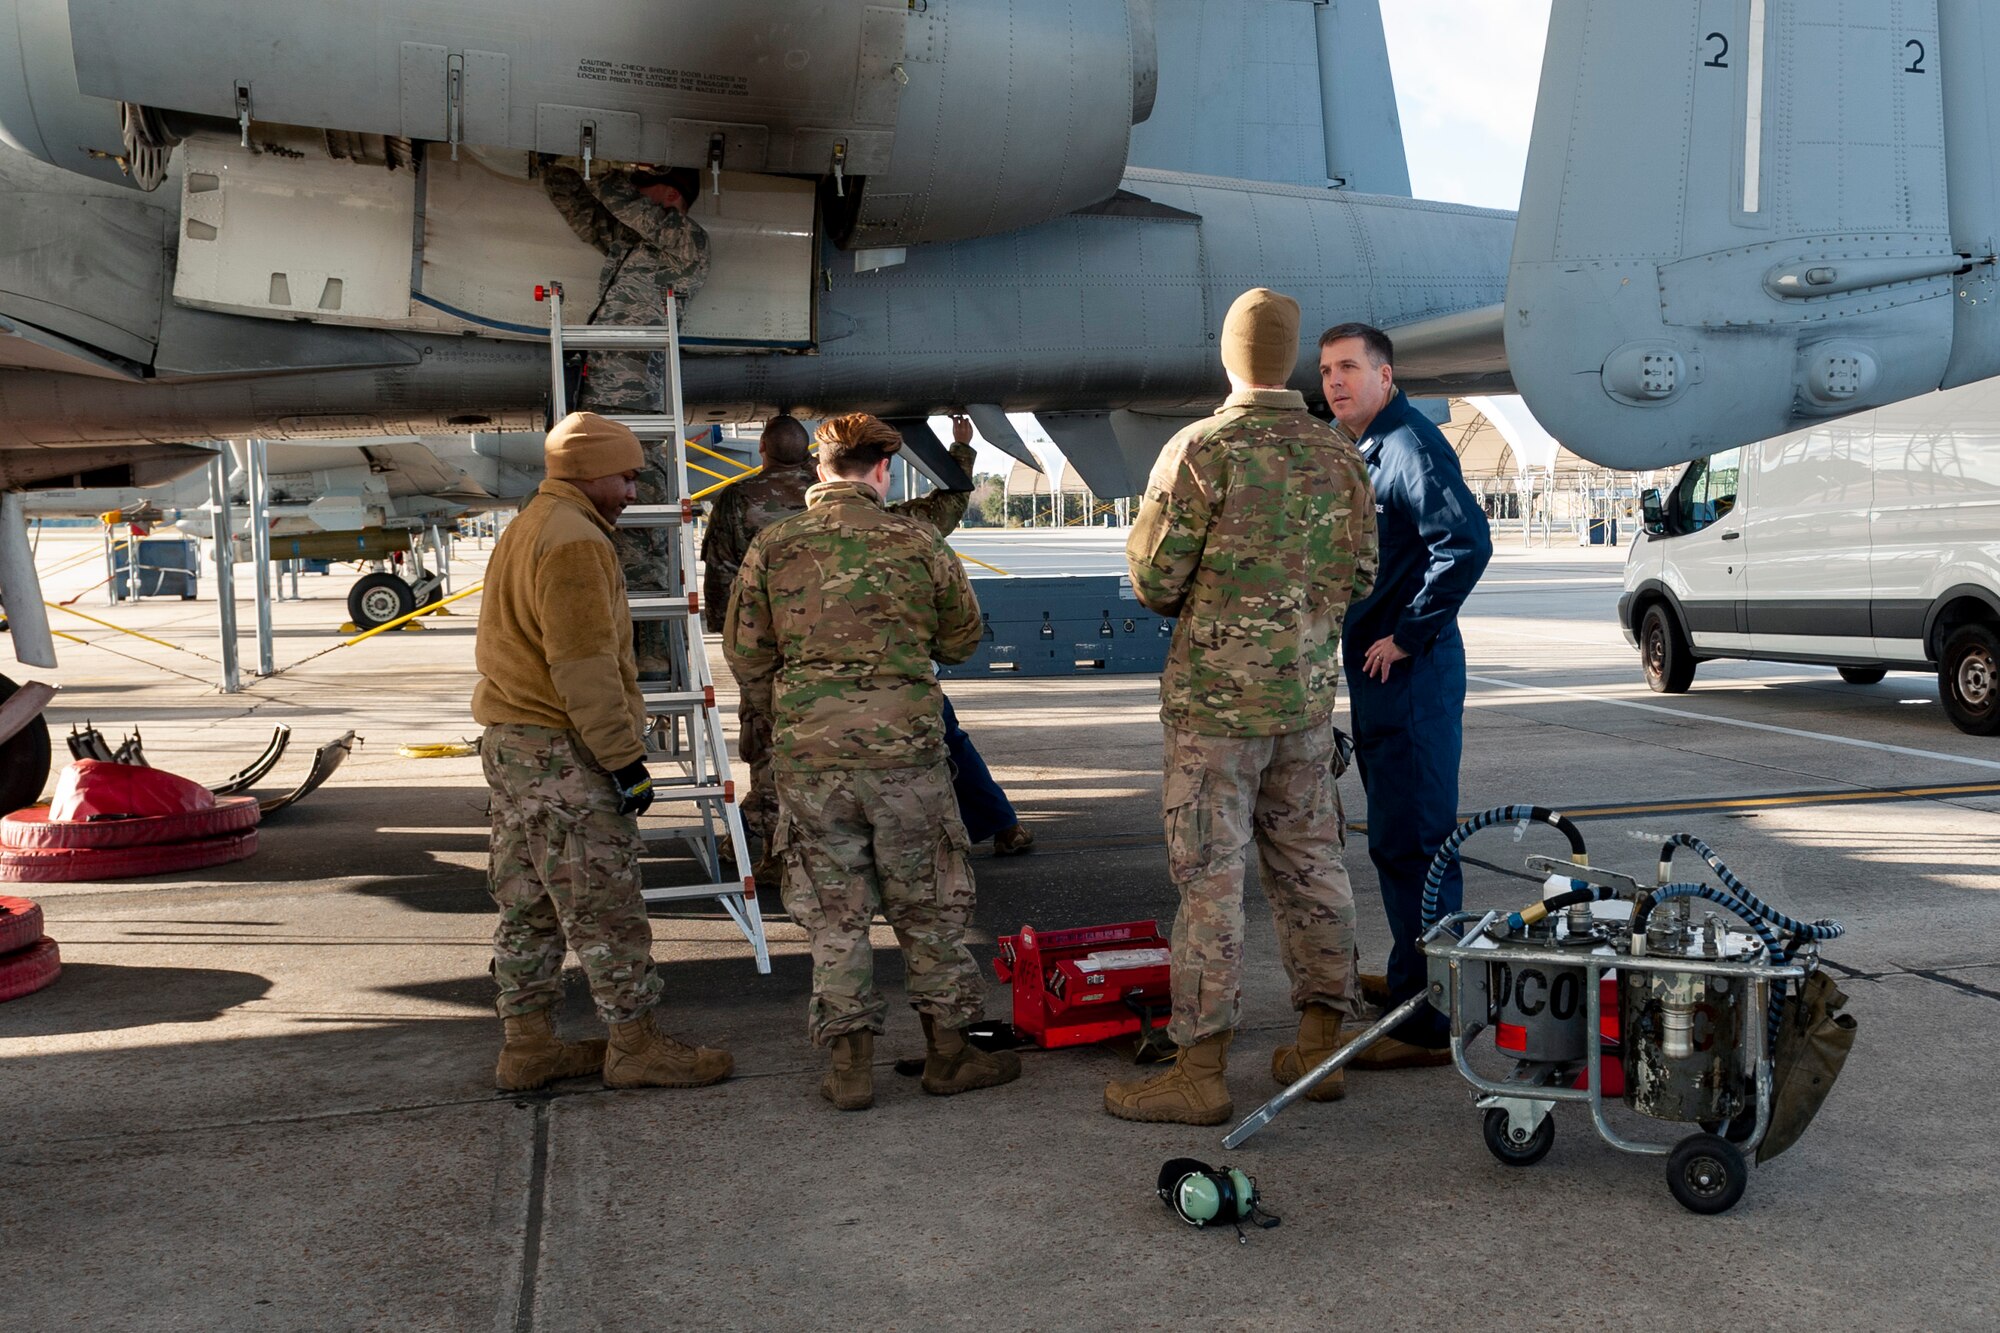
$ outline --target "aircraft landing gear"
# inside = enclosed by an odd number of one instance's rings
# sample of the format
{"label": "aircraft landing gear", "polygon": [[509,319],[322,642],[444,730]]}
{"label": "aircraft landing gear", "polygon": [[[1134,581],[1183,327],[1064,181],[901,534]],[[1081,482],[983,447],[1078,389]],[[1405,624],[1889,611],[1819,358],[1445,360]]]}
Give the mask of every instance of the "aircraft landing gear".
{"label": "aircraft landing gear", "polygon": [[400,576],[393,573],[379,572],[365,575],[352,586],[348,595],[348,609],[351,622],[361,631],[370,630],[418,609],[416,590]]}
{"label": "aircraft landing gear", "polygon": [[380,568],[356,581],[349,593],[348,606],[351,622],[361,631],[369,630],[442,600],[444,583],[443,569],[426,566],[421,542],[413,542],[408,551],[408,576]]}

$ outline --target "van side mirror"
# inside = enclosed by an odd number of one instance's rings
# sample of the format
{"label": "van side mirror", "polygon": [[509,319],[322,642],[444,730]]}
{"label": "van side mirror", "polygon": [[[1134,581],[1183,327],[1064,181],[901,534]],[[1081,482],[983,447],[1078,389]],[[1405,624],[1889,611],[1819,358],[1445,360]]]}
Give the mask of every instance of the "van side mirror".
{"label": "van side mirror", "polygon": [[1657,489],[1649,488],[1642,493],[1641,500],[1642,514],[1647,532],[1656,535],[1662,535],[1665,531],[1665,518],[1660,493]]}

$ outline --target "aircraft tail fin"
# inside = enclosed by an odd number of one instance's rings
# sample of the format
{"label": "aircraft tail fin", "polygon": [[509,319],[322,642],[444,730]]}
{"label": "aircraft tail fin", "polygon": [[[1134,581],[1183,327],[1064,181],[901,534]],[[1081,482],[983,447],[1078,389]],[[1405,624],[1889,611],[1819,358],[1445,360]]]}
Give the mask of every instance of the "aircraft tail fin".
{"label": "aircraft tail fin", "polygon": [[1153,0],[1159,75],[1152,115],[1133,129],[1129,161],[1132,166],[1288,184],[1323,186],[1408,197],[1411,188],[1378,0]]}
{"label": "aircraft tail fin", "polygon": [[1513,255],[1504,328],[1509,367],[1529,406],[1557,437],[1586,455],[1628,469],[1660,466],[2000,371],[2000,321],[1993,260],[2000,209],[1990,148],[2000,97],[1985,72],[2000,67],[2000,20],[1975,0],[1917,0],[1830,9],[1818,0],[1554,0]]}

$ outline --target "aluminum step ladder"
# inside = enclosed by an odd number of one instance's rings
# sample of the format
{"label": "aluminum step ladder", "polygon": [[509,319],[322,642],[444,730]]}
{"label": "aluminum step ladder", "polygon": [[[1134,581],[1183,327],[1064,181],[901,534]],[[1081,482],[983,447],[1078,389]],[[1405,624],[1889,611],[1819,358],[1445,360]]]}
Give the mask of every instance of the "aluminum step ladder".
{"label": "aluminum step ladder", "polygon": [[715,898],[751,945],[759,974],[770,973],[770,960],[743,823],[709,666],[694,575],[696,554],[682,396],[677,302],[667,300],[665,326],[568,325],[563,322],[563,290],[558,282],[537,285],[535,299],[548,305],[553,416],[558,421],[569,413],[564,366],[566,352],[609,351],[664,355],[664,402],[658,415],[606,415],[630,428],[644,443],[663,443],[669,452],[669,503],[629,506],[619,520],[619,528],[667,528],[675,535],[668,548],[668,587],[627,589],[633,620],[665,621],[670,667],[668,682],[642,682],[641,691],[649,717],[647,762],[656,769],[654,806],[640,822],[641,838],[649,845],[683,843],[695,855],[701,883],[641,888],[646,903]]}

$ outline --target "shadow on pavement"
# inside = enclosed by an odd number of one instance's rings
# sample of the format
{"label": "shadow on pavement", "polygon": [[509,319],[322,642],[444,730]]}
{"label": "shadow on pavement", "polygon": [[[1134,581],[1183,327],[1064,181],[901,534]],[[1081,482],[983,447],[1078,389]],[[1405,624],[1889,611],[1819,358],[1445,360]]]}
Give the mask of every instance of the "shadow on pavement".
{"label": "shadow on pavement", "polygon": [[66,963],[59,978],[49,988],[0,1007],[0,1038],[110,1031],[162,1024],[212,1021],[232,1009],[264,997],[273,985],[268,978],[252,973],[221,969]]}

